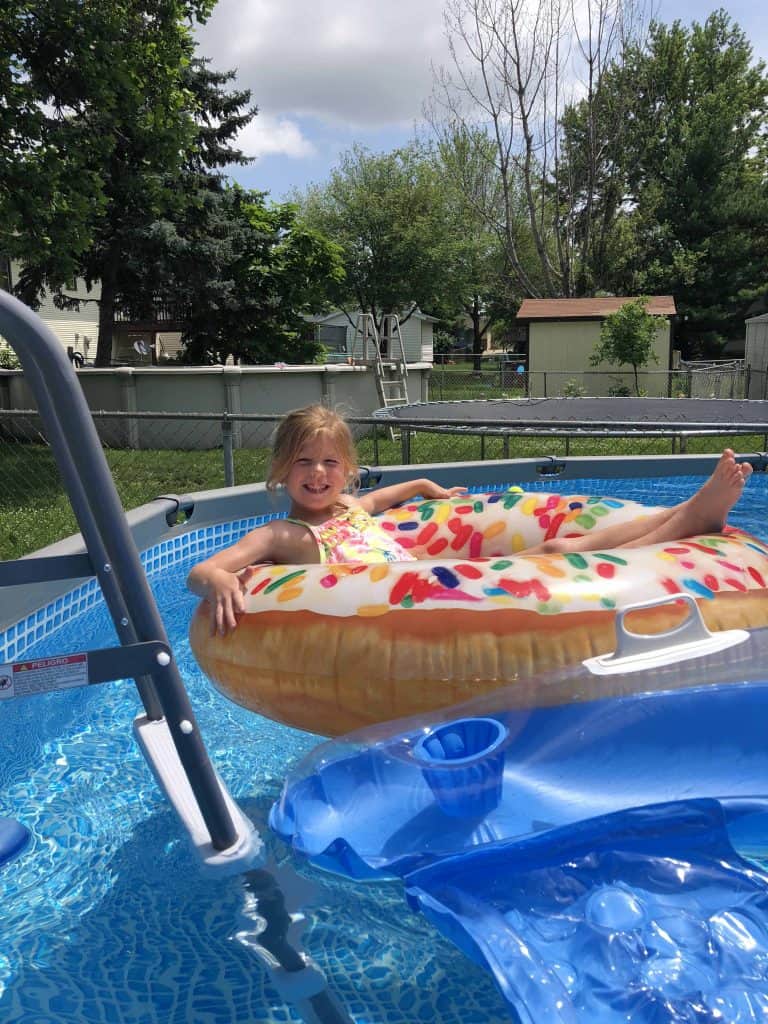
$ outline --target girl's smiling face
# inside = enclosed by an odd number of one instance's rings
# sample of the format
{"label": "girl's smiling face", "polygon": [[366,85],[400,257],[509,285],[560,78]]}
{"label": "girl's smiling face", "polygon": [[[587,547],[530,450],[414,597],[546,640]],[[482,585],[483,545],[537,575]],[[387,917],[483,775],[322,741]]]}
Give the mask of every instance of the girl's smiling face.
{"label": "girl's smiling face", "polygon": [[348,470],[338,446],[327,434],[321,433],[303,444],[296,453],[284,482],[287,491],[294,505],[315,512],[323,511],[331,508],[338,500],[348,481]]}

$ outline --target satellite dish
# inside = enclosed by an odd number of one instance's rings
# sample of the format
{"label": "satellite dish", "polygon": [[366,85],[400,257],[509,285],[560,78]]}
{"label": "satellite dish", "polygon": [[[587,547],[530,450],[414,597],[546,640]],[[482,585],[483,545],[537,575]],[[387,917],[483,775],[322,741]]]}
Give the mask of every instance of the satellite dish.
{"label": "satellite dish", "polygon": [[142,339],[138,339],[133,343],[133,347],[136,352],[140,355],[145,356],[149,354],[149,348],[146,342]]}

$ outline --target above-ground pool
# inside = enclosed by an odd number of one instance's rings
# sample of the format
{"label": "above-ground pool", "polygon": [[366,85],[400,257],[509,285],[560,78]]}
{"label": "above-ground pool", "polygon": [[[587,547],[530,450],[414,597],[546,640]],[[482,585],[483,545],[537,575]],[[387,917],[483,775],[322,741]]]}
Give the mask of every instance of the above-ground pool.
{"label": "above-ground pool", "polygon": [[[0,704],[0,816],[16,819],[33,831],[30,846],[0,870],[3,914],[0,929],[0,1020],[9,1024],[224,1024],[299,1020],[279,997],[263,967],[236,934],[246,928],[242,879],[206,876],[135,744],[130,725],[141,707],[131,683],[119,682]],[[203,678],[190,654],[186,629],[196,601],[183,586],[189,566],[256,523],[242,518],[232,529],[207,527],[162,543],[144,556],[149,576],[211,757],[235,798],[262,832],[290,909],[306,915],[301,943],[325,972],[331,989],[357,1023],[398,1024],[433,1021],[443,1024],[499,1024],[510,1019],[508,1009],[489,976],[463,956],[420,915],[407,910],[399,882],[355,884],[324,873],[298,860],[267,830],[267,816],[289,768],[318,742],[318,737],[279,726],[227,702]],[[0,662],[80,651],[115,644],[115,634],[103,604],[92,588],[73,598],[61,598],[0,637]],[[651,480],[548,480],[524,485],[529,489],[621,496],[653,504],[672,504],[691,493],[704,477],[669,477]],[[733,523],[759,535],[764,532],[768,477],[755,473],[732,517]]]}

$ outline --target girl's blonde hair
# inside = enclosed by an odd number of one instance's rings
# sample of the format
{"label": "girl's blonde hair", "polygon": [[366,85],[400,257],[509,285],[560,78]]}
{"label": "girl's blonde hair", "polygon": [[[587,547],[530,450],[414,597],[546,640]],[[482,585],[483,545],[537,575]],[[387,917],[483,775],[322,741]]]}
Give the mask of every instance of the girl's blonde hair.
{"label": "girl's blonde hair", "polygon": [[284,482],[300,449],[319,434],[327,434],[338,450],[349,484],[354,485],[358,478],[359,470],[354,442],[348,425],[339,414],[322,405],[312,405],[289,412],[282,420],[275,431],[273,447],[266,485],[268,490],[273,491]]}

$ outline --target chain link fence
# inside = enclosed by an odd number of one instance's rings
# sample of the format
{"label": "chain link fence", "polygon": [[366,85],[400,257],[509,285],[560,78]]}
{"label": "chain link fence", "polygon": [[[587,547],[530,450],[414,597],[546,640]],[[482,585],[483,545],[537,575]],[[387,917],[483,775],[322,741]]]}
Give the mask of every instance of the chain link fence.
{"label": "chain link fence", "polygon": [[637,385],[632,371],[528,371],[513,362],[494,362],[483,360],[479,369],[468,363],[435,364],[430,377],[430,393],[433,400],[453,400],[477,398],[495,398],[613,396],[647,395],[654,397],[688,398],[693,397],[718,398],[766,398],[766,373],[759,373],[751,380],[752,371],[739,360],[724,364],[687,364],[677,371],[638,370]]}
{"label": "chain link fence", "polygon": [[[267,477],[271,435],[278,420],[275,416],[149,412],[135,414],[96,412],[92,414],[123,506],[128,510],[164,494],[179,494],[261,481]],[[465,420],[448,428],[404,421],[392,424],[370,417],[350,419],[362,465],[387,465],[587,455],[647,455],[716,452],[729,445],[742,452],[764,452],[768,447],[768,436],[733,427],[685,430],[671,426],[663,428],[590,429],[588,424],[564,423],[558,427],[482,426]],[[31,410],[0,410],[0,559],[15,558],[76,532],[77,526],[38,415]]]}

